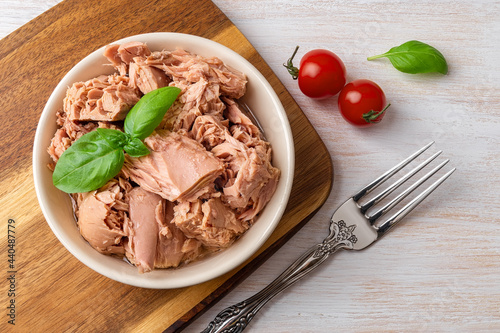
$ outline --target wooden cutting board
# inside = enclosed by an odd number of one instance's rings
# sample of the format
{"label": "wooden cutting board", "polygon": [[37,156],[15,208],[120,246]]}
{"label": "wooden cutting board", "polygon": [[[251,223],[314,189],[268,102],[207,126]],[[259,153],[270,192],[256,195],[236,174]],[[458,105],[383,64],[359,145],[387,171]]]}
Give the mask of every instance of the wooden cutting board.
{"label": "wooden cutting board", "polygon": [[[268,66],[244,36],[216,6],[208,0],[116,1],[66,0],[38,17],[0,41],[0,123],[3,127],[1,137],[0,210],[2,217],[0,227],[0,240],[2,252],[2,279],[0,331],[47,332],[79,331],[92,332],[155,332],[180,330],[209,305],[250,273],[300,228],[324,202],[329,194],[333,179],[333,170],[330,157],[324,145],[301,110]],[[128,286],[99,275],[75,259],[53,235],[39,208],[33,184],[31,162],[33,140],[40,114],[50,94],[64,74],[81,59],[96,49],[117,39],[136,34],[157,31],[181,32],[202,36],[226,45],[248,59],[269,81],[279,96],[287,112],[293,131],[296,153],[295,179],[291,197],[284,216],[275,232],[258,253],[240,267],[221,277],[193,287],[170,290],[152,290]],[[6,308],[14,301],[15,326],[8,324],[10,310]],[[15,295],[9,294],[6,289],[12,289]],[[9,252],[13,261],[7,262]]]}

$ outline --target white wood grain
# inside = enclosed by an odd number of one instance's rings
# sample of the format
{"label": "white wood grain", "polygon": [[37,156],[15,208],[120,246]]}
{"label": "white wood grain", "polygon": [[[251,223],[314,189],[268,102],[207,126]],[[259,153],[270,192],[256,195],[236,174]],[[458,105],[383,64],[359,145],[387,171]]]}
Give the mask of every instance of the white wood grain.
{"label": "white wood grain", "polygon": [[[497,197],[500,190],[500,38],[500,1],[423,1],[416,3],[397,1],[378,1],[214,0],[216,4],[246,36],[283,82],[316,128],[331,153],[335,170],[335,180],[332,193],[327,202],[311,221],[253,274],[185,330],[198,333],[223,308],[252,295],[271,281],[305,250],[326,236],[328,219],[336,206],[355,190],[414,150],[433,139],[437,142],[433,151],[440,149],[458,170],[432,197],[415,211],[383,241],[362,252],[340,254],[270,302],[252,322],[249,332],[309,332],[332,331],[365,332],[500,332],[500,205]],[[304,53],[315,48],[329,48],[345,61],[349,80],[368,77],[381,85],[392,105],[382,123],[367,129],[356,129],[345,123],[338,112],[335,98],[317,102],[304,96],[282,66],[296,45],[300,45],[297,62]],[[412,39],[424,41],[438,48],[447,58],[450,71],[448,75],[409,75],[398,72],[385,60],[368,62],[365,57],[385,52],[391,47]],[[0,37],[3,37],[57,3],[59,0],[0,0]]]}

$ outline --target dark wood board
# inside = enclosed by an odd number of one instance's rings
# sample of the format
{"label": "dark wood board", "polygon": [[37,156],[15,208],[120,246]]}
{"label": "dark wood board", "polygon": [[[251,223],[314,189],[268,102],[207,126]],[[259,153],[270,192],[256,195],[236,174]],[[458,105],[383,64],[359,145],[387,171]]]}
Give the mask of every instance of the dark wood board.
{"label": "dark wood board", "polygon": [[[207,0],[117,1],[66,0],[36,18],[0,41],[0,122],[3,126],[0,142],[1,155],[0,186],[0,209],[2,216],[0,240],[1,248],[7,253],[7,220],[14,219],[16,227],[16,326],[8,325],[6,320],[0,321],[0,331],[41,332],[63,331],[148,332],[175,331],[184,327],[210,304],[228,292],[236,283],[249,274],[306,223],[315,211],[320,208],[328,196],[333,182],[333,168],[329,154],[315,130],[293,99],[269,67],[244,36],[212,2]],[[241,266],[219,278],[192,287],[169,290],[155,290],[133,287],[113,281],[96,273],[81,263],[68,252],[52,233],[39,208],[33,184],[31,164],[33,141],[40,114],[53,89],[69,69],[91,52],[115,40],[131,35],[162,31],[189,33],[211,39],[227,46],[245,57],[268,79],[283,103],[291,124],[296,150],[295,178],[290,201],[277,229],[259,252]],[[0,298],[2,306],[10,302],[6,292],[2,292]],[[5,273],[10,270],[4,259],[2,268]]]}

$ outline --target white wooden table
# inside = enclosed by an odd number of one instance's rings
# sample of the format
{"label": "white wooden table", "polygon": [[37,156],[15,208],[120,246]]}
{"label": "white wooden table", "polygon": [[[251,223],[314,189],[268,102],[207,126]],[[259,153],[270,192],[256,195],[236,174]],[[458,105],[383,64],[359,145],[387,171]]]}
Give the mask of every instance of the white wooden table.
{"label": "white wooden table", "polygon": [[[246,36],[279,77],[311,121],[329,149],[334,164],[335,178],[332,193],[323,208],[297,234],[254,273],[187,328],[186,332],[199,332],[223,308],[250,296],[268,284],[300,254],[326,236],[327,222],[335,207],[354,191],[411,152],[432,140],[437,141],[433,151],[440,149],[458,170],[447,182],[384,240],[363,252],[341,253],[269,303],[249,326],[249,332],[500,332],[500,205],[498,197],[500,183],[500,1],[426,1],[419,4],[396,1],[341,1],[319,0],[311,2],[300,0],[213,0]],[[297,62],[304,53],[314,48],[327,48],[338,54],[345,62],[349,81],[360,78],[375,80],[383,89],[392,105],[382,123],[367,129],[357,129],[344,122],[338,111],[335,98],[323,101],[315,101],[303,96],[282,65],[291,54],[296,45],[300,45]],[[409,75],[398,72],[385,60],[369,62],[365,59],[414,38],[436,46],[449,62],[449,75]],[[0,0],[0,38],[5,36],[52,6],[60,0]]]}

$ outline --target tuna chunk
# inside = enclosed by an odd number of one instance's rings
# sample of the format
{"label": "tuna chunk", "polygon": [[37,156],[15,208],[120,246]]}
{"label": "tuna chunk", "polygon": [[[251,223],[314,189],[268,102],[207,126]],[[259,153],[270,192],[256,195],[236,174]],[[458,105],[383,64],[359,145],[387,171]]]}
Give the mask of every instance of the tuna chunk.
{"label": "tuna chunk", "polygon": [[224,102],[226,103],[227,107],[225,113],[225,115],[229,121],[229,122],[233,124],[230,128],[232,135],[238,140],[242,142],[249,147],[264,143],[263,138],[258,127],[252,122],[248,116],[244,114],[237,103],[233,99],[224,98]]}
{"label": "tuna chunk", "polygon": [[152,53],[145,44],[140,42],[131,42],[120,45],[113,44],[106,47],[104,54],[115,68],[117,69],[122,76],[128,75],[130,78],[129,86],[134,89],[138,89],[144,94],[156,89],[167,86],[170,81],[164,71],[149,65],[144,61]]}
{"label": "tuna chunk", "polygon": [[188,137],[174,132],[164,132],[151,135],[145,139],[145,143],[151,151],[149,155],[137,158],[126,156],[123,171],[128,177],[146,190],[157,194],[170,201],[181,200],[190,200],[210,191],[216,178],[221,174],[224,167],[223,163],[202,147],[199,143]]}
{"label": "tuna chunk", "polygon": [[122,76],[126,75],[128,71],[128,64],[138,57],[144,59],[151,54],[151,52],[147,46],[143,43],[139,42],[129,42],[121,45],[115,44],[111,44],[107,46],[104,51],[104,55],[119,72]]}
{"label": "tuna chunk", "polygon": [[201,224],[208,227],[229,229],[237,234],[243,233],[248,228],[248,224],[242,224],[242,222],[237,220],[234,211],[229,207],[224,204],[219,198],[215,197],[203,202],[202,207],[202,211],[204,216]]}
{"label": "tuna chunk", "polygon": [[[258,213],[262,211],[265,206],[271,199],[277,187],[278,182],[280,175],[279,169],[273,167],[269,168],[268,166],[269,176],[264,184],[257,190],[253,192],[250,196],[251,200],[249,200],[250,205],[239,215],[239,218],[243,220],[248,221],[252,220],[256,217]],[[227,192],[231,194],[231,188],[228,188]]]}
{"label": "tuna chunk", "polygon": [[227,134],[228,134],[227,125],[225,126],[218,118],[211,115],[205,115],[197,117],[189,134],[194,139],[205,147],[209,151],[214,147],[224,142]]}
{"label": "tuna chunk", "polygon": [[99,190],[77,195],[78,209],[76,213],[78,217],[78,226],[83,237],[98,251],[105,254],[115,254],[124,255],[124,250],[122,240],[126,235],[123,229],[124,224],[128,223],[128,215],[127,217],[128,206],[125,202],[125,193],[131,189],[130,184],[122,178],[111,180]]}
{"label": "tuna chunk", "polygon": [[160,196],[144,190],[140,187],[136,187],[129,192],[127,196],[129,203],[129,214],[130,222],[125,229],[126,229],[128,236],[127,256],[138,268],[140,273],[152,271],[155,265],[156,250],[159,231],[159,225],[164,224],[165,213],[164,212],[164,201]]}
{"label": "tuna chunk", "polygon": [[129,84],[132,87],[136,87],[144,94],[157,89],[167,86],[169,81],[168,77],[166,76],[164,72],[156,68],[146,65],[142,63],[138,63],[132,62],[129,66],[129,75],[130,79]]}
{"label": "tuna chunk", "polygon": [[270,199],[276,188],[280,174],[280,170],[271,165],[271,148],[267,145],[258,145],[255,147],[248,147],[244,144],[231,136],[226,136],[226,141],[212,149],[214,155],[224,161],[228,166],[224,173],[226,182],[223,188],[223,193],[222,200],[230,206],[240,212],[239,218],[250,221],[260,212]]}
{"label": "tuna chunk", "polygon": [[245,231],[249,226],[236,219],[235,213],[231,209],[224,205],[219,198],[212,198],[205,202],[198,200],[194,202],[182,202],[174,208],[175,212],[174,223],[189,237],[195,238],[208,247],[225,248],[232,244],[237,236]]}
{"label": "tuna chunk", "polygon": [[169,127],[166,126],[162,127],[174,130],[183,129],[189,131],[195,119],[200,116],[205,114],[209,114],[222,119],[222,114],[225,108],[224,103],[220,100],[219,86],[215,84],[210,84],[206,79],[202,78],[198,82],[191,84],[186,81],[182,81],[172,82],[171,85],[181,89],[181,93],[178,98],[178,105],[181,107],[175,112],[170,112],[166,114],[165,118],[171,120],[166,122],[169,123]]}
{"label": "tuna chunk", "polygon": [[76,82],[68,89],[64,101],[64,111],[68,116],[68,120],[91,121],[112,121],[123,120],[126,116],[128,112],[140,99],[140,93],[134,88],[129,86],[129,77],[115,75],[103,76],[84,82]]}
{"label": "tuna chunk", "polygon": [[215,57],[207,58],[198,55],[194,55],[184,50],[178,49],[172,52],[166,51],[153,52],[147,59],[146,62],[165,71],[168,75],[172,77],[174,82],[182,81],[197,82],[203,78],[212,84],[220,85],[220,91],[222,95],[232,98],[239,98],[243,96],[246,90],[246,86],[247,80],[244,74],[224,64],[220,59]]}
{"label": "tuna chunk", "polygon": [[214,57],[207,60],[212,70],[215,74],[216,79],[219,83],[221,88],[221,93],[225,96],[236,99],[241,98],[245,94],[246,90],[246,82],[247,84],[246,76],[242,73],[234,69],[229,66],[224,65],[220,59]]}
{"label": "tuna chunk", "polygon": [[173,208],[173,203],[166,201],[158,195],[144,190],[140,187],[137,187],[128,193],[130,219],[125,228],[128,238],[127,246],[125,246],[126,254],[127,258],[137,266],[140,273],[145,273],[157,268],[177,267],[182,262],[193,259],[204,253],[200,242],[195,239],[187,238],[184,234],[172,221],[174,213]]}
{"label": "tuna chunk", "polygon": [[122,62],[126,63],[130,63],[137,57],[144,58],[150,55],[151,52],[146,44],[139,42],[131,41],[133,42],[128,42],[121,45],[119,47],[117,50]]}
{"label": "tuna chunk", "polygon": [[187,238],[185,234],[173,223],[174,211],[174,206],[172,202],[166,201],[167,205],[166,206],[165,223],[161,225],[157,245],[157,252],[155,264],[155,267],[159,268],[176,267],[181,263],[193,260],[206,252],[202,247],[202,243],[193,238]]}
{"label": "tuna chunk", "polygon": [[[51,143],[47,150],[50,156],[54,162],[57,162],[60,157],[65,150],[71,146],[72,140],[68,136],[66,132],[63,128],[59,128],[56,132],[51,140]],[[54,167],[54,165],[49,166],[52,170]]]}

